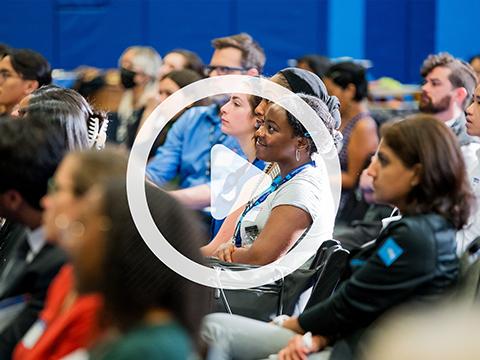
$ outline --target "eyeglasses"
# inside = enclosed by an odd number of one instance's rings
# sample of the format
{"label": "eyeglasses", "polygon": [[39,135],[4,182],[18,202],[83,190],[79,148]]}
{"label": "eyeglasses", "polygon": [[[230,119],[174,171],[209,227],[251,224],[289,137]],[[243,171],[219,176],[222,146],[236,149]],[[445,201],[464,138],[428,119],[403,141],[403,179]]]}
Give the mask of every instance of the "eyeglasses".
{"label": "eyeglasses", "polygon": [[224,75],[231,74],[235,72],[242,72],[242,73],[247,71],[248,70],[242,67],[219,66],[213,65],[207,65],[205,69],[205,75],[208,76],[214,71],[216,71],[218,75]]}
{"label": "eyeglasses", "polygon": [[7,70],[0,70],[0,83],[2,83],[8,79],[9,78],[22,78],[21,76],[15,75],[14,75]]}

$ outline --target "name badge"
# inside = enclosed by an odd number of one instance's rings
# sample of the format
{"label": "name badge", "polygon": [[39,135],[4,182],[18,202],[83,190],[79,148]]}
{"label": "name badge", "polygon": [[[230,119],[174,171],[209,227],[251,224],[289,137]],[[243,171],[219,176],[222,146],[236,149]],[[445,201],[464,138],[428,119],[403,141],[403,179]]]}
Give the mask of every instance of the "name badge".
{"label": "name badge", "polygon": [[22,343],[24,347],[28,349],[32,349],[38,341],[45,331],[46,327],[46,325],[44,321],[40,319],[35,322],[24,336],[22,340]]}

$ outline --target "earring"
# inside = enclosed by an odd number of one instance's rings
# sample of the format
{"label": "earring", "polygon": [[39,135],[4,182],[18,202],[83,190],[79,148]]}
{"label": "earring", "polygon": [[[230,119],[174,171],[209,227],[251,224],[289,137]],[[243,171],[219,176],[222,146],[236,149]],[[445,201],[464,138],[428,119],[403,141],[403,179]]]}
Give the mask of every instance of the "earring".
{"label": "earring", "polygon": [[300,160],[300,153],[299,149],[296,149],[295,156],[297,162],[301,161]]}

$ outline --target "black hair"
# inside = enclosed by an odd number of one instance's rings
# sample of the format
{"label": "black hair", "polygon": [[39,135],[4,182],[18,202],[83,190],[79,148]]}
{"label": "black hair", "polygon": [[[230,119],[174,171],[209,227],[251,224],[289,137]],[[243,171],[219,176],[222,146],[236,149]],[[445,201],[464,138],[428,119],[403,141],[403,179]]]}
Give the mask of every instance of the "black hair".
{"label": "black hair", "polygon": [[[149,248],[138,231],[133,221],[127,199],[125,177],[105,181],[100,186],[103,215],[108,219],[109,227],[105,234],[105,256],[103,260],[99,285],[105,301],[105,318],[125,332],[140,324],[149,310],[162,309],[169,311],[173,317],[195,338],[206,310],[207,298],[206,288],[186,279],[163,263]],[[159,230],[174,248],[186,257],[198,263],[203,261],[199,249],[206,239],[199,223],[192,214],[165,192],[150,184],[146,184],[146,194],[150,212]]]}
{"label": "black hair", "polygon": [[6,44],[2,43],[0,43],[0,59],[2,59],[7,52],[10,51],[10,46]]}
{"label": "black hair", "polygon": [[34,80],[38,81],[38,87],[52,83],[51,69],[50,65],[46,59],[40,54],[30,49],[10,49],[3,54],[2,59],[8,56],[12,66],[15,71],[22,76],[23,79],[28,80]]}
{"label": "black hair", "polygon": [[468,63],[471,65],[474,60],[479,59],[480,61],[480,54],[477,54],[473,56],[469,59]]}
{"label": "black hair", "polygon": [[322,78],[327,71],[331,65],[331,60],[327,57],[315,54],[308,54],[310,55],[305,55],[297,59],[297,65],[302,62],[307,64],[311,71],[321,78]]}
{"label": "black hair", "polygon": [[167,54],[167,55],[171,53],[176,53],[181,55],[185,58],[186,62],[185,69],[193,70],[194,71],[199,74],[199,75],[202,79],[204,77],[204,73],[205,67],[203,62],[199,56],[199,55],[192,51],[184,49],[175,49],[171,51]]}
{"label": "black hair", "polygon": [[14,119],[7,117],[0,118],[0,174],[0,194],[10,190],[16,190],[31,207],[40,210],[40,199],[46,194],[48,181],[53,176],[56,169],[66,152],[67,148],[64,137],[62,138],[60,128],[44,117],[28,116],[20,119]]}
{"label": "black hair", "polygon": [[21,111],[30,114],[41,116],[47,116],[47,118],[60,124],[68,145],[69,150],[80,150],[89,148],[88,127],[90,123],[95,119],[99,119],[99,127],[106,119],[106,115],[102,112],[93,110],[85,99],[75,90],[58,87],[59,86],[50,85],[39,88],[30,95],[28,105],[25,109],[21,109]]}
{"label": "black hair", "polygon": [[355,101],[360,101],[368,96],[368,82],[366,78],[366,73],[364,68],[360,65],[356,64],[352,62],[343,62],[332,65],[324,75],[332,80],[332,81],[343,89],[347,88],[349,84],[355,85],[356,91],[354,98]]}
{"label": "black hair", "polygon": [[163,80],[167,78],[172,80],[174,82],[181,88],[201,79],[203,78],[196,72],[192,70],[188,69],[184,69],[182,70],[174,70],[162,76],[161,80]]}

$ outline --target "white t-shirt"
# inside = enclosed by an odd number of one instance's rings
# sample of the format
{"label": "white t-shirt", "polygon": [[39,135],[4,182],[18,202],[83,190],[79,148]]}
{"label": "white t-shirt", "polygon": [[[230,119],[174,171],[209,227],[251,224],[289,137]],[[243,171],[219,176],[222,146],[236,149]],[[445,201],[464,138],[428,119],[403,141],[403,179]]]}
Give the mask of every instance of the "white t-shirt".
{"label": "white t-shirt", "polygon": [[327,175],[324,167],[320,166],[316,167],[309,166],[298,173],[290,180],[279,186],[279,188],[268,196],[265,201],[249,210],[245,215],[240,226],[240,234],[242,241],[242,246],[249,246],[263,230],[273,208],[282,205],[289,205],[297,207],[309,213],[313,221],[313,225],[307,230],[309,236],[315,236],[321,241],[332,238],[334,219],[335,215],[333,201]]}

